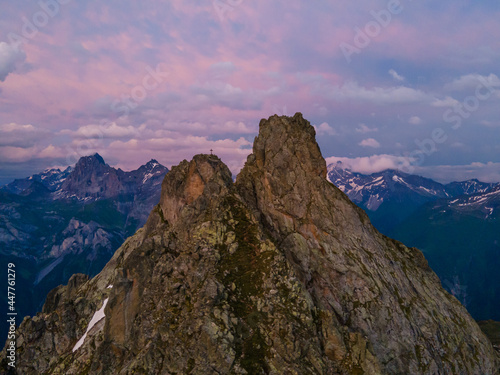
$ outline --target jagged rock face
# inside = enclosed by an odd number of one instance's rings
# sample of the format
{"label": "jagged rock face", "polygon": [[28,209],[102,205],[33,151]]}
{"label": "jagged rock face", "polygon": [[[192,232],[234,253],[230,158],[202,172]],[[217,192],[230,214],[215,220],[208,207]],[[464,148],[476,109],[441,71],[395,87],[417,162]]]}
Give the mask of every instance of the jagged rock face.
{"label": "jagged rock face", "polygon": [[115,169],[106,164],[100,155],[96,154],[91,156],[83,157],[77,163],[74,170],[62,184],[61,190],[68,195],[83,196],[95,196],[99,195],[110,196],[117,195],[122,188],[117,172]]}
{"label": "jagged rock face", "polygon": [[[229,169],[216,156],[198,155],[190,162],[184,161],[165,176],[160,203],[151,213],[146,226],[126,241],[99,275],[86,282],[82,276],[76,276],[67,287],[61,287],[50,293],[42,314],[23,322],[18,332],[18,373],[27,374],[190,374],[230,373],[241,374],[434,374],[442,373],[495,374],[499,362],[491,345],[461,305],[443,290],[421,253],[380,235],[370,224],[364,212],[352,204],[345,195],[326,180],[326,166],[314,138],[314,129],[298,114],[292,118],[275,116],[261,123],[253,154],[233,185]],[[104,319],[89,327],[96,313],[105,304]],[[86,332],[86,339],[80,348],[74,346]],[[4,350],[2,366],[6,365]]]}
{"label": "jagged rock face", "polygon": [[156,191],[157,182],[162,182],[157,178],[164,175],[168,170],[155,160],[152,160],[138,169],[130,172],[126,172],[109,166],[99,154],[92,155],[80,158],[74,169],[63,182],[60,189],[54,196],[55,198],[100,199],[114,197],[121,194],[126,194],[149,193],[153,195]]}
{"label": "jagged rock face", "polygon": [[[239,191],[261,216],[264,227],[269,230],[282,251],[293,265],[321,313],[322,338],[327,355],[347,371],[359,370],[368,373],[458,373],[493,373],[495,358],[488,343],[464,308],[452,297],[441,288],[438,278],[430,269],[420,251],[408,248],[379,234],[369,223],[366,214],[354,205],[324,178],[324,164],[303,163],[304,155],[316,153],[317,147],[311,125],[298,114],[292,119],[275,116],[260,123],[260,132],[254,144],[254,155],[249,156],[247,163],[237,179]],[[295,142],[302,135],[302,142]]]}

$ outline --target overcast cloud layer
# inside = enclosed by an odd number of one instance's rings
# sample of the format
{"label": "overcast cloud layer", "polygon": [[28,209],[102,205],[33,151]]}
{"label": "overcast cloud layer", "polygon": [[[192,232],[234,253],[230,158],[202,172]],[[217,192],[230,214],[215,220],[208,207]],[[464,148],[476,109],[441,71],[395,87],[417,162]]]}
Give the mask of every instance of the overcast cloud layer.
{"label": "overcast cloud layer", "polygon": [[214,151],[236,173],[243,165],[257,131],[259,120],[275,113],[291,115],[299,111],[315,125],[323,156],[350,162],[352,167],[366,173],[393,166],[447,181],[476,177],[498,182],[500,159],[500,3],[496,1],[408,1],[306,2],[293,0],[279,3],[260,0],[203,1],[183,0],[134,2],[129,0],[88,1],[64,0],[43,0],[39,2],[20,1],[3,4],[0,19],[0,184],[50,167],[74,164],[79,157],[98,151],[109,164],[130,170],[154,158],[169,167],[197,153]]}

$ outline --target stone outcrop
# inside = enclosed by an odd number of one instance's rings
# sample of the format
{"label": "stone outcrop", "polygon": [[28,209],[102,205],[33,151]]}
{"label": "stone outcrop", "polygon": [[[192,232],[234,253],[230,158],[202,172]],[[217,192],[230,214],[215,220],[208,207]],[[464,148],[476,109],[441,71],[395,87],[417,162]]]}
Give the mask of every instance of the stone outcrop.
{"label": "stone outcrop", "polygon": [[[366,214],[326,179],[326,165],[315,139],[314,128],[297,113],[293,118],[274,116],[261,122],[253,151],[234,184],[229,169],[214,155],[199,155],[174,167],[164,178],[160,202],[151,213],[146,225],[124,243],[99,275],[89,281],[82,275],[74,275],[69,284],[50,292],[42,314],[26,319],[19,328],[17,374],[397,374],[498,374],[499,360],[491,344],[461,304],[443,289],[421,252],[383,236],[372,227]],[[105,304],[104,317],[95,324],[97,313]],[[86,337],[81,347],[74,346],[85,333]],[[7,370],[4,350],[1,365]]]}

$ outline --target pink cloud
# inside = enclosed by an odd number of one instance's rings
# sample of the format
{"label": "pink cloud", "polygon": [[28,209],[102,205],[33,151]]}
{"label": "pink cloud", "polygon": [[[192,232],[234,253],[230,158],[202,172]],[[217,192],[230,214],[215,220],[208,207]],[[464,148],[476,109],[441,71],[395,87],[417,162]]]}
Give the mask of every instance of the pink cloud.
{"label": "pink cloud", "polygon": [[237,173],[242,167],[247,156],[252,150],[248,147],[252,144],[243,138],[235,140],[228,139],[210,140],[205,137],[187,136],[178,136],[169,138],[154,138],[146,140],[141,140],[133,139],[127,142],[117,141],[112,142],[106,150],[103,150],[103,156],[112,155],[121,155],[119,164],[127,168],[134,168],[139,166],[145,158],[155,158],[169,167],[177,164],[184,159],[190,160],[195,154],[202,153],[208,154],[212,148],[215,155],[218,155],[228,166],[233,173]]}
{"label": "pink cloud", "polygon": [[[344,142],[343,133],[370,132],[356,124],[367,123],[370,129],[378,129],[385,146],[390,143],[382,133],[390,129],[391,123],[405,123],[416,114],[426,120],[421,127],[442,122],[443,107],[458,103],[441,85],[471,75],[474,70],[456,72],[458,66],[482,66],[483,62],[500,60],[498,12],[487,12],[481,7],[467,15],[452,3],[445,3],[439,11],[429,10],[429,3],[405,2],[403,12],[392,19],[360,54],[352,66],[347,63],[339,47],[341,42],[352,43],[356,26],[361,28],[374,17],[369,12],[382,10],[386,4],[375,0],[365,0],[357,3],[339,2],[312,5],[295,1],[284,4],[259,0],[238,2],[224,20],[220,20],[211,2],[197,3],[181,1],[137,3],[111,0],[96,7],[79,1],[67,7],[23,47],[26,54],[26,66],[10,74],[0,88],[0,123],[32,124],[36,129],[45,129],[56,136],[53,140],[42,139],[31,142],[33,157],[42,155],[57,157],[69,147],[79,154],[87,150],[106,152],[109,157],[124,164],[135,162],[125,151],[128,146],[140,157],[139,146],[151,153],[161,152],[167,161],[174,163],[175,151],[189,158],[188,153],[196,150],[181,141],[188,139],[202,149],[215,148],[218,139],[230,143],[222,149],[234,166],[249,146],[231,139],[256,133],[259,119],[275,113],[291,115],[299,111],[316,124],[322,134],[333,134],[331,142]],[[126,116],[112,109],[112,104],[142,85],[149,66],[154,68],[163,63],[170,74],[161,84],[147,92],[146,98],[129,110]],[[36,8],[14,3],[7,10],[2,30],[18,30],[20,17]],[[478,123],[491,120],[496,112],[482,102],[481,113],[491,113],[490,119],[476,114]],[[451,76],[425,84],[439,69],[445,69]],[[94,143],[97,130],[102,131],[103,141]],[[13,150],[13,155],[23,159],[25,151]],[[416,75],[431,73],[421,82]],[[105,130],[97,129],[102,120],[107,124]],[[358,137],[349,140],[357,150]],[[390,68],[395,72],[396,82],[388,73]],[[164,147],[173,147],[172,155]],[[392,144],[405,141],[395,138]],[[480,72],[488,75],[492,70]]]}

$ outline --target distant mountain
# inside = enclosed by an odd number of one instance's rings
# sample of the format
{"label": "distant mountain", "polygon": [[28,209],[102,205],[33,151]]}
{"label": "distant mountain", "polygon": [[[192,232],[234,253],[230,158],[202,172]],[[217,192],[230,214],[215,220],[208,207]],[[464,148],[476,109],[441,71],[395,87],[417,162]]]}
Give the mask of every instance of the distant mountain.
{"label": "distant mountain", "polygon": [[479,193],[469,195],[461,196],[455,199],[446,201],[441,204],[444,210],[448,209],[459,213],[477,216],[478,218],[491,219],[498,219],[500,215],[499,205],[500,207],[500,185],[498,185]]}
{"label": "distant mountain", "polygon": [[163,179],[168,170],[154,159],[132,172],[125,172],[107,165],[99,154],[80,158],[74,168],[48,170],[24,179],[18,179],[0,189],[0,266],[10,262],[15,263],[19,270],[17,283],[24,297],[17,300],[17,306],[22,315],[31,315],[40,310],[47,293],[58,285],[66,283],[73,274],[79,272],[94,275],[98,273],[125,239],[132,234],[146,222],[149,212],[158,203]]}
{"label": "distant mountain", "polygon": [[39,182],[44,186],[50,191],[54,191],[59,190],[62,184],[68,176],[69,176],[73,169],[72,167],[68,167],[63,171],[57,168],[52,169],[48,169],[41,173],[33,175],[27,178],[14,180],[13,182],[1,187],[0,186],[0,190],[1,190],[16,194],[20,194],[31,186],[35,182]]}
{"label": "distant mountain", "polygon": [[343,191],[357,204],[366,211],[374,225],[385,234],[395,238],[410,246],[415,246],[422,250],[432,268],[440,278],[444,287],[463,303],[476,319],[489,319],[500,320],[500,239],[500,185],[472,180],[443,185],[432,180],[391,170],[365,175],[344,169],[340,163],[328,166],[328,175],[331,181]]}
{"label": "distant mountain", "polygon": [[453,182],[445,185],[447,191],[451,196],[470,195],[478,193],[482,193],[487,192],[499,184],[494,184],[481,182],[476,179],[472,179],[467,181],[459,182]]}
{"label": "distant mountain", "polygon": [[476,180],[470,180],[462,182],[455,182],[444,185],[430,179],[393,170],[387,170],[367,175],[350,171],[351,170],[344,168],[343,163],[339,162],[328,166],[328,179],[347,194],[352,201],[362,208],[366,210],[375,226],[384,233],[389,233],[397,225],[423,205],[441,198],[452,198],[462,195],[486,192],[494,188],[496,184],[480,182]]}

